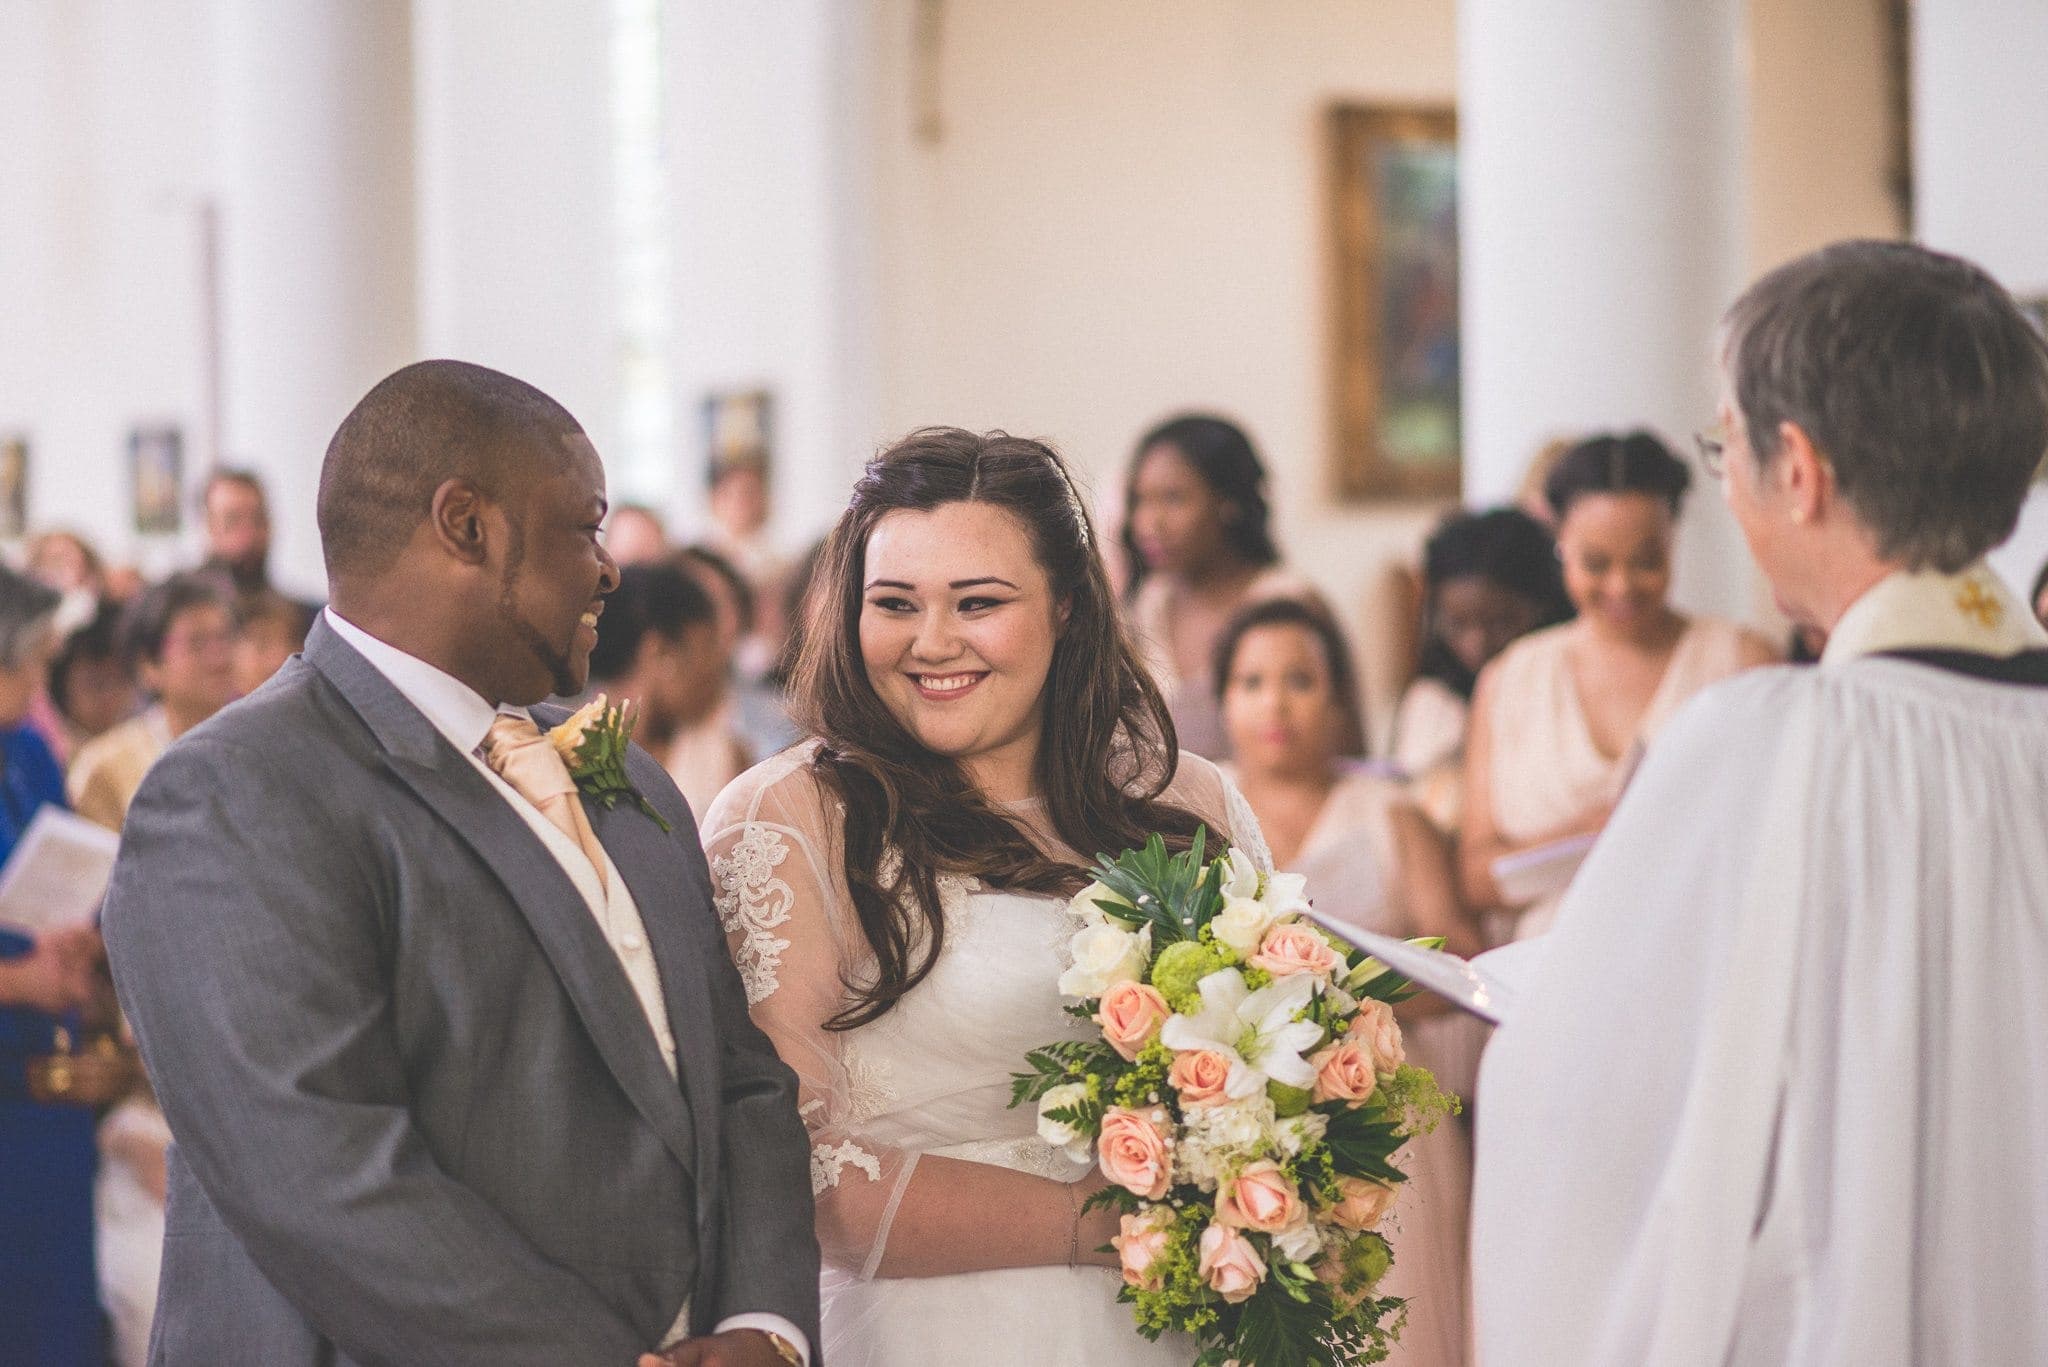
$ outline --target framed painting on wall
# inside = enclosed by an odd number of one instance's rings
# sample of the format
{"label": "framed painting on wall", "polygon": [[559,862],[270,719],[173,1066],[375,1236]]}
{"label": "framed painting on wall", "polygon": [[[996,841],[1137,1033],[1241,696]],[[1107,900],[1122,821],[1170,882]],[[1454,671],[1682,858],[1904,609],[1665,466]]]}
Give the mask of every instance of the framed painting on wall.
{"label": "framed painting on wall", "polygon": [[183,437],[179,427],[143,425],[132,428],[129,439],[132,490],[136,532],[146,535],[170,535],[180,531],[183,490]]}
{"label": "framed painting on wall", "polygon": [[26,534],[28,522],[29,439],[24,432],[0,434],[0,539],[18,539]]}
{"label": "framed painting on wall", "polygon": [[1347,500],[1441,500],[1457,497],[1461,487],[1460,351],[1455,116],[1449,107],[1339,105],[1327,113],[1334,265],[1333,361],[1334,492]]}

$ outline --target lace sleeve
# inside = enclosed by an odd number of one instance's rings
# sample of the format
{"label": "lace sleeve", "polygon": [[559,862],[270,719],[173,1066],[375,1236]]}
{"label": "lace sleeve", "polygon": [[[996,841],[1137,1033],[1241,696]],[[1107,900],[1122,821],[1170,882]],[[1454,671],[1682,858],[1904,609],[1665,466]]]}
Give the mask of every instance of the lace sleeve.
{"label": "lace sleeve", "polygon": [[810,1168],[820,1245],[827,1264],[866,1279],[876,1274],[893,1220],[919,1155],[875,1142],[860,1131],[861,1121],[873,1114],[871,1087],[849,1054],[846,1035],[823,1028],[843,1003],[843,970],[852,912],[833,854],[838,842],[836,814],[804,767],[807,752],[791,752],[758,766],[726,789],[709,809],[703,827],[716,904],[755,1019],[800,1080],[799,1110],[811,1142]]}
{"label": "lace sleeve", "polygon": [[1254,811],[1226,770],[1200,756],[1182,753],[1173,781],[1164,794],[1165,799],[1196,814],[1228,838],[1231,845],[1244,851],[1263,873],[1274,871],[1273,858]]}

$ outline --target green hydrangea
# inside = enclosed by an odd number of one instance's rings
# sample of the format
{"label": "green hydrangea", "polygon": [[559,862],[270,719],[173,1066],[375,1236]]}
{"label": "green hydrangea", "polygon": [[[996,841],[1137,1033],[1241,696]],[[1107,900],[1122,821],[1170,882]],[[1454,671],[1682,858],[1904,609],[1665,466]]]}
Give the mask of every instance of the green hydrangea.
{"label": "green hydrangea", "polygon": [[1203,978],[1226,967],[1223,957],[1213,946],[1189,941],[1180,941],[1165,947],[1154,961],[1151,971],[1151,983],[1175,1011],[1186,1014],[1200,1011],[1201,1002],[1198,985]]}
{"label": "green hydrangea", "polygon": [[1268,1081],[1266,1093],[1274,1105],[1276,1118],[1286,1118],[1303,1114],[1308,1110],[1312,1101],[1312,1093],[1309,1089],[1297,1088],[1275,1081]]}

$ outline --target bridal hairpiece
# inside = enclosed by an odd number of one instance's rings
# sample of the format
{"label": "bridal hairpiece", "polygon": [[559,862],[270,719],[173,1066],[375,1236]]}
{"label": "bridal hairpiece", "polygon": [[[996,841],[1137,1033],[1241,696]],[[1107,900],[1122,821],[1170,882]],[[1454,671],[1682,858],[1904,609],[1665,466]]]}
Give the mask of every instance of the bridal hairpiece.
{"label": "bridal hairpiece", "polygon": [[1047,454],[1049,462],[1060,477],[1065,489],[1067,501],[1074,521],[1078,537],[1084,550],[1089,549],[1092,543],[1090,529],[1083,505],[1070,472],[1057,456],[1048,450]]}

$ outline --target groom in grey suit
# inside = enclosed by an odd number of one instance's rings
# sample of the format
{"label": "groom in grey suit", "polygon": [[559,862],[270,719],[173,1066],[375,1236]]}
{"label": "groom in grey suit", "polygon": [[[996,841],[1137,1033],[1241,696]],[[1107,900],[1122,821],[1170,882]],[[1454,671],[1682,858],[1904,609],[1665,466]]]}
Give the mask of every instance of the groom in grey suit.
{"label": "groom in grey suit", "polygon": [[[818,1258],[795,1080],[752,1024],[718,925],[690,811],[657,763],[633,749],[624,775],[650,807],[578,796],[539,734],[562,715],[533,703],[583,688],[598,616],[618,574],[602,543],[604,470],[573,417],[536,389],[485,368],[441,360],[408,367],[374,387],[336,432],[321,475],[319,518],[333,601],[299,656],[267,686],[180,741],[153,769],[131,809],[104,919],[113,972],[174,1135],[153,1364],[309,1364],[757,1367],[809,1360],[818,1324]],[[563,781],[541,798],[502,759],[501,732]]]}

